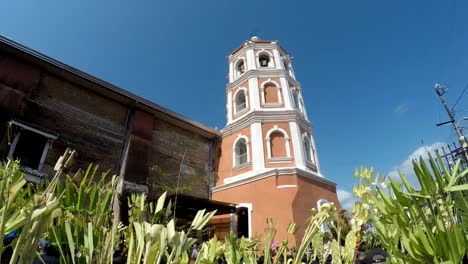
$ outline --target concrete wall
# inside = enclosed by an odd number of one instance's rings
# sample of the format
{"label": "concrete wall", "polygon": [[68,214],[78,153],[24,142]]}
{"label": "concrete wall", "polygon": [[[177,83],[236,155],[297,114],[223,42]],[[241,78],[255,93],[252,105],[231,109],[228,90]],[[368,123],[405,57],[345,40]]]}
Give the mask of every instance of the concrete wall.
{"label": "concrete wall", "polygon": [[[261,179],[245,184],[213,193],[213,199],[233,203],[252,203],[252,235],[256,235],[263,236],[267,218],[273,218],[276,224],[277,232],[275,240],[287,239],[290,241],[300,241],[307,226],[307,220],[310,216],[310,210],[317,206],[317,200],[324,199],[333,202],[339,207],[339,203],[336,194],[335,187],[318,181],[294,174],[289,174],[272,176]],[[290,221],[294,221],[298,225],[298,230],[295,236],[291,236],[287,234],[287,227]]]}

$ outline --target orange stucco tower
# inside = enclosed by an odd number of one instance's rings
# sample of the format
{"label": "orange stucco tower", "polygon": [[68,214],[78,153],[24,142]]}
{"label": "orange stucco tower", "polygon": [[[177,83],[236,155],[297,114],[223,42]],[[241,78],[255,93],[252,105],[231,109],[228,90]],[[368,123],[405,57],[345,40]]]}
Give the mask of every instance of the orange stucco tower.
{"label": "orange stucco tower", "polygon": [[274,218],[277,223],[277,239],[286,238],[286,227],[291,220],[299,225],[298,237],[302,236],[310,209],[322,201],[329,201],[338,204],[335,183],[324,178],[321,173],[311,125],[302,96],[302,87],[295,77],[291,62],[291,56],[275,41],[266,41],[253,37],[229,55],[229,82],[226,87],[227,101],[227,125],[222,131],[223,136],[217,147],[216,170],[219,178],[212,191],[212,199],[243,205],[248,208],[248,232],[250,236],[262,235],[266,226],[266,218]]}

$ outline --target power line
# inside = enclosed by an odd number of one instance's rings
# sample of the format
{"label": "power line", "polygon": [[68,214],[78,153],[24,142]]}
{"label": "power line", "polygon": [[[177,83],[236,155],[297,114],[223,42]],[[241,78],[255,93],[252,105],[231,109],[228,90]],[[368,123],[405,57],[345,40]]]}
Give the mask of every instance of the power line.
{"label": "power line", "polygon": [[468,84],[467,84],[457,100],[451,109],[452,112],[454,108],[458,103],[467,89],[468,88]]}

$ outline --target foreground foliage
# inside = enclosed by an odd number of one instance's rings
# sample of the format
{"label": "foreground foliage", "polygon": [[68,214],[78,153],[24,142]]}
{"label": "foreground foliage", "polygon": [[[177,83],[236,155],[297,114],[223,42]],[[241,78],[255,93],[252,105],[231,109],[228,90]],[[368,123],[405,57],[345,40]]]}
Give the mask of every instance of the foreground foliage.
{"label": "foreground foliage", "polygon": [[459,160],[450,172],[439,157],[437,161],[431,158],[429,160],[429,168],[422,158],[418,161],[413,161],[413,167],[421,189],[417,189],[411,185],[406,176],[400,173],[400,181],[374,175],[372,169],[363,168],[355,175],[361,182],[355,187],[354,192],[361,200],[355,204],[354,212],[358,220],[365,222],[370,221],[374,224],[380,245],[384,247],[389,254],[388,260],[392,263],[461,263],[468,253],[468,184],[457,185],[468,174],[468,170],[460,171],[459,166]]}
{"label": "foreground foliage", "polygon": [[[217,263],[222,260],[229,264],[257,264],[257,256],[262,255],[266,264],[289,263],[329,263],[330,258],[336,263],[355,263],[358,246],[362,243],[372,247],[383,247],[389,254],[387,263],[461,263],[468,253],[468,216],[467,193],[468,185],[458,184],[468,174],[468,170],[461,171],[458,163],[449,171],[440,160],[429,160],[429,168],[423,160],[413,163],[420,188],[411,185],[404,175],[400,175],[400,181],[374,175],[373,170],[363,168],[355,174],[359,182],[353,190],[359,199],[350,214],[329,204],[311,210],[304,236],[297,244],[285,238],[277,240],[274,220],[268,219],[264,237],[257,240],[236,237],[233,233],[222,240],[214,237],[207,241],[196,240],[196,234],[206,226],[215,212],[199,211],[187,228],[183,229],[176,227],[176,222],[164,194],[155,202],[148,202],[144,194],[133,194],[128,201],[130,224],[125,226],[115,221],[112,208],[117,199],[117,190],[121,180],[116,176],[108,178],[106,174],[97,174],[97,166],[90,166],[84,171],[79,170],[71,177],[65,173],[73,163],[74,152],[66,152],[57,163],[55,176],[45,187],[30,184],[24,178],[17,163],[11,161],[0,163],[0,233],[4,235],[16,232],[15,238],[6,244],[0,239],[0,254],[3,263],[29,263],[42,257],[36,249],[40,240],[46,238],[58,252],[60,263],[112,263],[121,256],[126,263],[189,263],[191,251],[196,242],[200,243],[198,257],[192,261],[198,264]],[[292,223],[288,226],[288,234],[296,233],[296,224]]]}

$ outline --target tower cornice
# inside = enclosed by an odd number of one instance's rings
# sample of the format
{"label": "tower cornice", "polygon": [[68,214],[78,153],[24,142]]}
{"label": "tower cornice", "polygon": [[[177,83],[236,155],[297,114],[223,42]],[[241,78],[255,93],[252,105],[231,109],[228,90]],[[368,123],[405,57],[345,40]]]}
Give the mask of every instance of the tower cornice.
{"label": "tower cornice", "polygon": [[223,191],[232,188],[236,187],[256,181],[264,179],[270,177],[280,175],[288,175],[295,174],[301,177],[303,177],[309,180],[318,182],[336,188],[336,183],[323,177],[323,176],[315,172],[311,171],[307,171],[297,168],[282,168],[278,169],[269,170],[263,173],[250,175],[246,174],[244,178],[240,174],[237,179],[232,179],[232,181],[219,186],[213,188],[212,191],[215,192]]}
{"label": "tower cornice", "polygon": [[312,130],[312,124],[308,121],[307,121],[303,115],[294,110],[279,110],[277,111],[271,110],[267,111],[253,111],[249,113],[241,119],[230,124],[225,127],[221,131],[223,137],[231,135],[236,132],[250,126],[251,124],[256,123],[267,123],[290,122],[297,122],[298,126],[310,131]]}
{"label": "tower cornice", "polygon": [[299,87],[302,85],[292,77],[288,72],[288,71],[281,69],[262,69],[260,70],[250,70],[245,73],[237,79],[235,81],[231,82],[226,85],[226,91],[228,92],[234,88],[249,80],[249,79],[254,77],[261,78],[268,78],[283,77],[287,79],[287,81],[291,82],[294,86]]}

